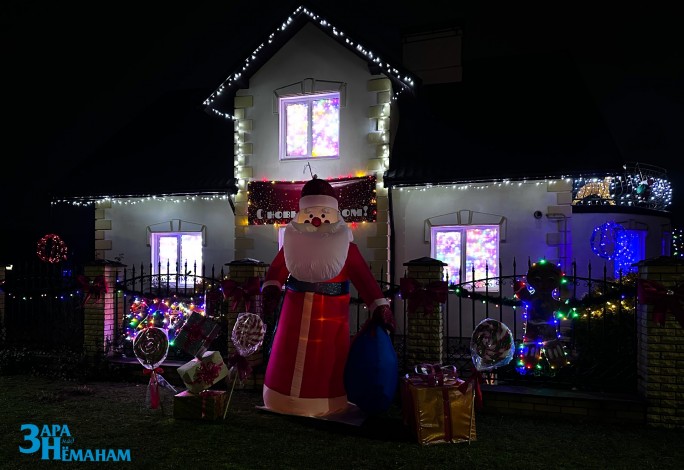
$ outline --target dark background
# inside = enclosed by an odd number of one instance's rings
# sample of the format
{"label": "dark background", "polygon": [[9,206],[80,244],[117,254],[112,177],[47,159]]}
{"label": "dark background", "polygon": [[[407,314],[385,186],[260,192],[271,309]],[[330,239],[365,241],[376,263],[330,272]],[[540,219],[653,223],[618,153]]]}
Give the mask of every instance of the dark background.
{"label": "dark background", "polygon": [[[94,2],[72,5],[65,2],[13,1],[0,6],[0,40],[2,68],[2,173],[0,261],[11,260],[19,254],[32,253],[40,236],[73,223],[73,234],[87,230],[77,216],[72,222],[48,203],[51,186],[79,184],[67,178],[74,165],[88,165],[89,154],[164,91],[192,87],[216,88],[242,57],[245,47],[265,38],[300,3],[294,2]],[[684,154],[683,29],[673,6],[656,2],[631,6],[621,3],[618,9],[573,3],[566,6],[544,3],[519,8],[503,3],[474,8],[460,2],[416,1],[401,2],[379,1],[326,2],[321,0],[308,2],[315,12],[328,12],[333,25],[336,19],[350,32],[371,30],[376,43],[396,44],[395,56],[399,60],[401,29],[458,22],[464,29],[463,60],[548,51],[568,51],[573,56],[626,162],[641,162],[664,167],[674,187],[673,219],[681,224],[684,181],[681,160]],[[135,175],[135,168],[114,169],[120,176]]]}

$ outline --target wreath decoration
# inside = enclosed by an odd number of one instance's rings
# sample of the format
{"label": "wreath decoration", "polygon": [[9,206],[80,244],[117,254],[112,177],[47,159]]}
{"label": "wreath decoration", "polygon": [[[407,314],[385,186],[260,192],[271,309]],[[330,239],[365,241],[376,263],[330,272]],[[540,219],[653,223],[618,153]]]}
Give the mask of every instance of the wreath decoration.
{"label": "wreath decoration", "polygon": [[67,259],[67,247],[65,242],[57,234],[47,234],[38,241],[36,254],[41,261],[55,264]]}
{"label": "wreath decoration", "polygon": [[607,222],[596,227],[593,232],[590,241],[591,247],[593,252],[600,257],[609,260],[617,259],[625,250],[624,227],[618,223],[612,222]]}

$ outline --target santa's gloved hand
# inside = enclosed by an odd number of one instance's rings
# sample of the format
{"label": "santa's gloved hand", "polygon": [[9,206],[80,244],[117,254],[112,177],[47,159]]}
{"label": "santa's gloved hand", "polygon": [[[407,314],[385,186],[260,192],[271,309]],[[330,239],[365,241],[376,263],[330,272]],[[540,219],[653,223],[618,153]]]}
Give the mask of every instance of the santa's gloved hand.
{"label": "santa's gloved hand", "polygon": [[280,299],[281,294],[281,290],[278,286],[274,285],[269,285],[264,287],[262,291],[262,310],[265,315],[271,315],[276,308]]}
{"label": "santa's gloved hand", "polygon": [[389,305],[383,304],[376,307],[372,314],[371,319],[371,326],[375,326],[377,325],[381,326],[390,334],[394,333],[395,327],[395,320]]}

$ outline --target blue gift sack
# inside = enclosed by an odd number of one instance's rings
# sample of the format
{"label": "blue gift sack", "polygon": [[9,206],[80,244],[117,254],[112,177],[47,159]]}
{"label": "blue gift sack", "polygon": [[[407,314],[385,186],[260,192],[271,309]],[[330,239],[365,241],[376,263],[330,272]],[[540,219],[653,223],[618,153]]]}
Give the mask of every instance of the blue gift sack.
{"label": "blue gift sack", "polygon": [[345,384],[348,400],[356,405],[365,412],[371,414],[386,411],[390,406],[396,393],[398,382],[398,360],[390,336],[380,325],[362,330],[354,339],[351,345],[345,369]]}

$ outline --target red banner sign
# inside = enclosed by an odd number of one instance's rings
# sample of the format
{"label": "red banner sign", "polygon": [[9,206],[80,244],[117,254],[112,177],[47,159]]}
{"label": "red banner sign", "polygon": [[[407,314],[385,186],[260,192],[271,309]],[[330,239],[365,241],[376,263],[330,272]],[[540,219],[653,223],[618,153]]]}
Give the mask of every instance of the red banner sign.
{"label": "red banner sign", "polygon": [[[252,181],[248,185],[249,202],[248,207],[248,225],[286,224],[294,218],[299,207],[299,200],[302,188],[307,181],[287,182]],[[377,213],[377,203],[375,195],[376,183],[376,176],[366,176],[353,178],[327,180],[336,190],[338,194],[339,209],[343,218],[347,222],[375,222]]]}

